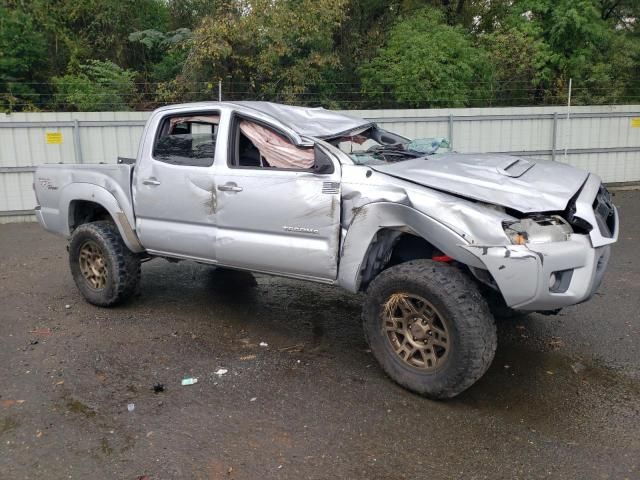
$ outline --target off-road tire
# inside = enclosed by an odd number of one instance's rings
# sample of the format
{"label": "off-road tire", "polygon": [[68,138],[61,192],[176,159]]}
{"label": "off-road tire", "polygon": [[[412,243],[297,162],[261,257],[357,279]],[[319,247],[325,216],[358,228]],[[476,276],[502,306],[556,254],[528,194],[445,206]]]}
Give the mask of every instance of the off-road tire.
{"label": "off-road tire", "polygon": [[[76,285],[85,299],[90,303],[98,306],[107,307],[120,303],[132,296],[138,289],[141,273],[139,256],[128,249],[124,243],[117,228],[112,221],[97,221],[81,225],[74,230],[70,240],[69,249],[69,260],[71,272]],[[80,250],[88,241],[97,246],[103,255],[106,272],[106,281],[104,287],[97,289],[92,287],[81,271],[80,260]]]}
{"label": "off-road tire", "polygon": [[[497,336],[495,322],[484,299],[473,281],[457,268],[441,263],[428,260],[414,260],[391,267],[379,274],[368,287],[363,309],[363,319],[365,335],[373,354],[384,370],[393,380],[410,390],[433,399],[444,399],[456,396],[474,384],[486,371],[492,362],[497,344]],[[435,371],[423,371],[405,362],[396,352],[384,329],[384,310],[386,302],[394,294],[410,294],[420,296],[429,302],[447,321],[450,348],[445,362]]]}

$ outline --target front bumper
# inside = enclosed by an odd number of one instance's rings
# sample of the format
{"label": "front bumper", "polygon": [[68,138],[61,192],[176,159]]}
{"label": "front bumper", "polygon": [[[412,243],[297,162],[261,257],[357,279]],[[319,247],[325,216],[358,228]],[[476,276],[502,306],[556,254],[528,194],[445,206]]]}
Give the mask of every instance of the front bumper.
{"label": "front bumper", "polygon": [[489,247],[464,247],[477,256],[485,265],[495,281],[508,306],[523,310],[553,310],[586,301],[597,291],[602,281],[610,256],[610,245],[593,248],[587,235],[573,235],[569,241],[531,245],[516,245]]}
{"label": "front bumper", "polygon": [[602,216],[602,194],[604,190],[598,177],[590,175],[575,202],[575,215],[585,220],[593,227],[588,235],[572,234],[567,241],[537,244],[489,246],[466,245],[462,247],[473,254],[483,263],[497,285],[508,306],[523,310],[553,310],[586,301],[597,291],[601,284],[610,256],[610,245],[616,242],[619,234],[619,219],[617,210],[607,198],[605,216]]}

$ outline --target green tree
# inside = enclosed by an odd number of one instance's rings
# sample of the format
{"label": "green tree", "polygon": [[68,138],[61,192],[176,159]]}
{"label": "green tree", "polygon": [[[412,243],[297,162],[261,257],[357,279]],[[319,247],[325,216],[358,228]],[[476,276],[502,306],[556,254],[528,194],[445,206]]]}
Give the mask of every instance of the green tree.
{"label": "green tree", "polygon": [[169,23],[171,29],[176,30],[182,28],[187,28],[192,30],[198,27],[203,18],[214,13],[223,3],[230,3],[226,0],[171,0],[167,2],[169,14]]}
{"label": "green tree", "polygon": [[[546,87],[545,97],[555,98],[557,103],[566,101],[567,88],[570,77],[574,80],[573,98],[576,103],[617,103],[635,94],[640,63],[640,40],[621,25],[614,15],[606,16],[605,0],[519,0],[504,23],[522,32],[530,39],[540,44],[545,57],[544,68],[538,67],[538,73],[544,72]],[[623,2],[609,2],[611,8],[616,3],[620,6]]]}
{"label": "green tree", "polygon": [[12,10],[0,5],[0,108],[6,111],[38,108],[44,102],[40,94],[47,92],[37,82],[44,81],[43,74],[47,59],[47,48],[45,36],[35,28],[33,20],[29,15],[17,10]]}
{"label": "green tree", "polygon": [[52,80],[55,91],[55,103],[57,107],[66,110],[92,111],[128,110],[130,104],[134,102],[136,94],[134,81],[135,77],[135,72],[123,69],[109,61],[92,60],[85,64],[80,66],[77,73],[72,73],[59,77],[54,77]]}
{"label": "green tree", "polygon": [[220,79],[225,81],[225,86],[248,97],[286,101],[303,100],[308,93],[318,94],[318,98],[330,99],[331,95],[323,87],[333,71],[340,68],[338,56],[334,50],[334,34],[346,17],[345,8],[348,0],[254,0],[250,2],[230,2],[218,8],[215,13],[205,18],[195,32],[184,75],[178,82],[184,88],[188,88],[189,81],[216,82]]}
{"label": "green tree", "polygon": [[410,107],[467,106],[474,100],[474,95],[481,95],[483,90],[477,88],[486,76],[486,58],[482,51],[473,47],[472,40],[460,27],[453,27],[446,24],[442,12],[430,8],[421,10],[399,21],[391,28],[387,42],[373,59],[362,66],[359,71],[361,75],[363,94],[378,101],[388,98],[401,105]]}
{"label": "green tree", "polygon": [[188,47],[188,43],[192,36],[192,32],[187,28],[181,28],[174,31],[164,33],[157,30],[147,30],[135,32],[129,35],[130,42],[142,44],[145,47],[146,55],[144,64],[147,68],[144,73],[149,80],[153,82],[164,82],[172,80],[181,72],[189,52]]}
{"label": "green tree", "polygon": [[516,28],[509,28],[496,31],[479,37],[478,46],[487,52],[487,58],[491,67],[487,82],[483,86],[492,104],[509,105],[519,105],[538,104],[546,102],[552,102],[554,98],[549,98],[549,86],[553,79],[553,53],[550,48],[543,40]]}

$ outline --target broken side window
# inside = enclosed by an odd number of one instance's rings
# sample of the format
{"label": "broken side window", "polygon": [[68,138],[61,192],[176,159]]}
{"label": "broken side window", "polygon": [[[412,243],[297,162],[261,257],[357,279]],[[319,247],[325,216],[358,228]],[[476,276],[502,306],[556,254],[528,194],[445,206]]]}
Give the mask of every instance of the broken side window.
{"label": "broken side window", "polygon": [[219,115],[195,115],[191,116],[177,116],[165,118],[160,126],[153,152],[154,159],[166,163],[176,165],[206,167],[213,165],[215,151],[216,137],[220,119]]}

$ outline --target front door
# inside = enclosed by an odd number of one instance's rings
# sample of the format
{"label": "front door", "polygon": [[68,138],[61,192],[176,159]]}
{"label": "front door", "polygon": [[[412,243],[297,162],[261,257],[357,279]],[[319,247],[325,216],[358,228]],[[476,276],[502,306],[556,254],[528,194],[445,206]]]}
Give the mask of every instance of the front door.
{"label": "front door", "polygon": [[[259,271],[328,280],[334,280],[337,275],[337,258],[339,245],[340,213],[340,169],[337,160],[324,157],[332,166],[323,173],[313,173],[313,149],[300,149],[286,144],[284,136],[262,126],[259,139],[253,137],[256,129],[248,128],[240,130],[241,119],[237,118],[231,124],[231,146],[226,163],[219,162],[216,172],[217,196],[218,207],[216,219],[218,236],[216,256],[219,263]],[[296,165],[296,153],[301,157],[301,165]],[[275,152],[267,150],[276,144]]]}

